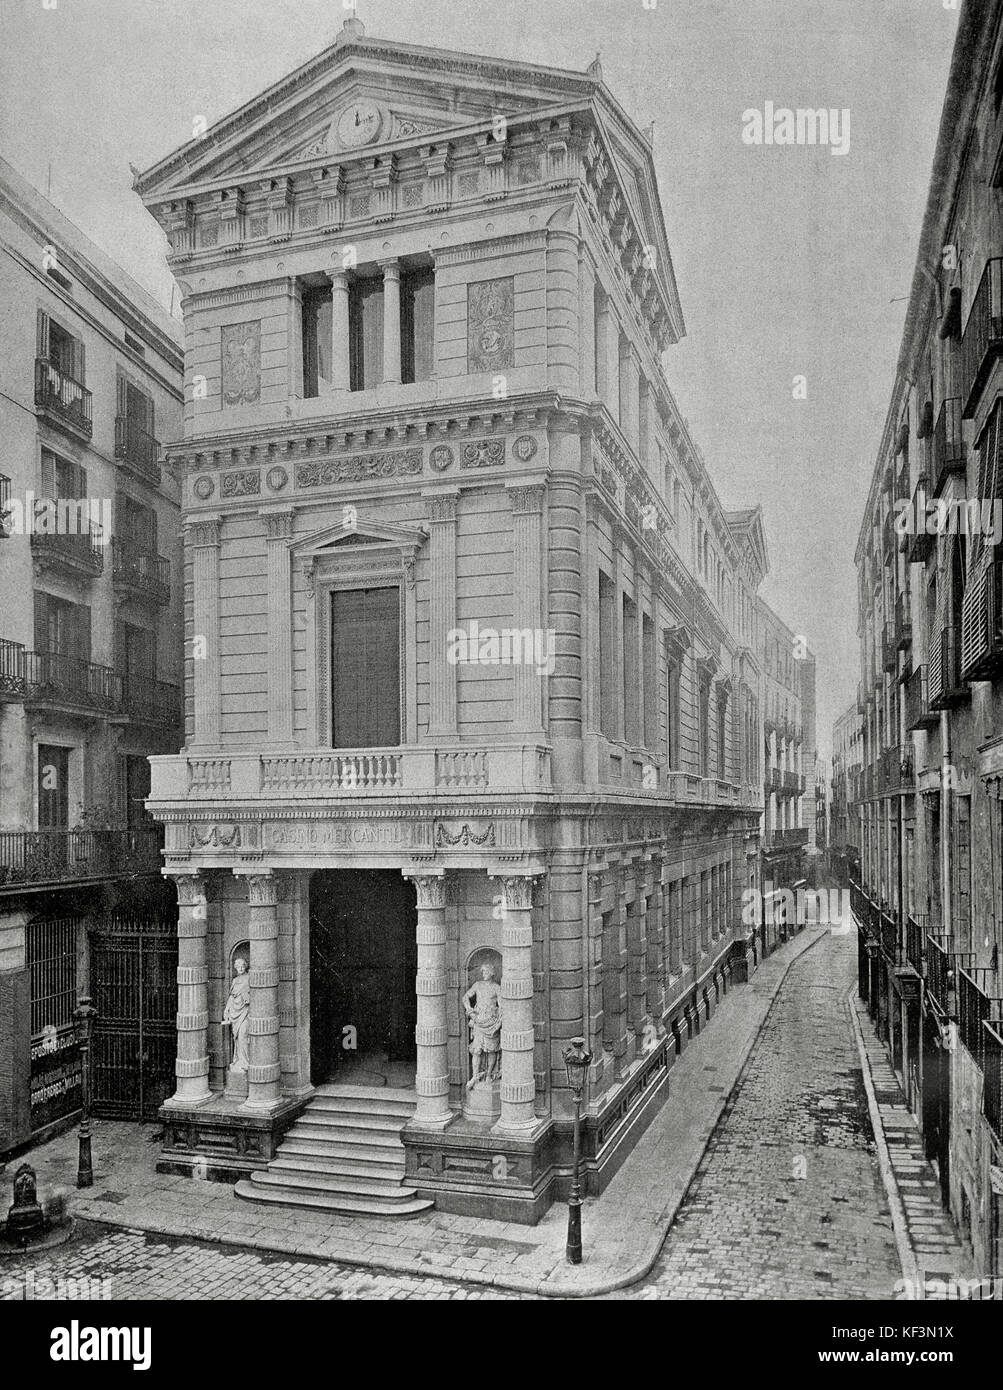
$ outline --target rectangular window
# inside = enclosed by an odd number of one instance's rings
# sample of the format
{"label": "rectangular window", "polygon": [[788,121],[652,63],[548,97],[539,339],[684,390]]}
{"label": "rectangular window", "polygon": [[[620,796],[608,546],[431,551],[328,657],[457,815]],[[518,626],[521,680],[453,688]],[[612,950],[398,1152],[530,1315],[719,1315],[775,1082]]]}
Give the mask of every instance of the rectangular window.
{"label": "rectangular window", "polygon": [[955,834],[954,838],[955,886],[955,939],[959,948],[965,951],[972,950],[971,931],[971,855],[970,797],[958,794],[955,799]]}
{"label": "rectangular window", "polygon": [[708,777],[710,766],[710,732],[709,713],[710,695],[709,682],[701,681],[699,690],[698,711],[698,760],[699,772],[702,777]]}
{"label": "rectangular window", "polygon": [[644,747],[649,750],[657,749],[659,742],[659,724],[657,702],[657,654],[654,621],[646,613],[642,619],[643,678],[644,700]]}
{"label": "rectangular window", "polygon": [[332,746],[345,749],[396,746],[401,743],[400,712],[400,589],[396,586],[332,592],[331,615]]}
{"label": "rectangular window", "polygon": [[38,750],[38,830],[65,831],[69,825],[69,801],[68,792],[69,748],[39,744]]}
{"label": "rectangular window", "polygon": [[303,395],[305,399],[315,398],[326,393],[332,382],[332,291],[330,285],[305,287],[302,292]]}
{"label": "rectangular window", "polygon": [[350,389],[354,391],[374,389],[383,379],[383,304],[384,296],[382,275],[357,279],[351,284],[349,294],[349,335]]}
{"label": "rectangular window", "polygon": [[679,663],[670,659],[667,663],[666,689],[667,705],[667,744],[666,749],[669,770],[679,770],[680,766],[680,672]]}
{"label": "rectangular window", "polygon": [[620,1004],[620,961],[618,913],[608,912],[602,915],[602,962],[603,1046],[612,1050],[619,1036]]}
{"label": "rectangular window", "polygon": [[717,705],[717,777],[722,781],[726,779],[727,773],[727,748],[726,744],[728,704],[726,696],[719,690]]}
{"label": "rectangular window", "polygon": [[639,709],[640,699],[638,661],[637,605],[624,594],[622,602],[623,627],[622,632],[623,652],[622,663],[623,685],[624,733],[626,743],[633,748],[640,744]]}
{"label": "rectangular window", "polygon": [[146,809],[145,803],[150,793],[151,779],[151,770],[149,760],[144,756],[128,755],[123,758],[124,801],[126,825],[131,830],[149,829],[155,824]]}
{"label": "rectangular window", "polygon": [[600,571],[599,578],[599,663],[601,732],[609,739],[616,738],[615,715],[615,691],[616,669],[615,636],[615,587],[612,579]]}
{"label": "rectangular window", "polygon": [[400,282],[401,352],[402,384],[411,384],[431,379],[434,375],[435,353],[435,277],[433,267],[423,267],[403,271]]}

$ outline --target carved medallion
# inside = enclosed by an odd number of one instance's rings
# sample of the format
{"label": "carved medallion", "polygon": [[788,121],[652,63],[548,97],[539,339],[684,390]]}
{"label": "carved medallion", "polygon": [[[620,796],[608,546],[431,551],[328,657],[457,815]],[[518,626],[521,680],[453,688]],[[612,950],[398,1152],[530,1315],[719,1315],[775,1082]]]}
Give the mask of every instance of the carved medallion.
{"label": "carved medallion", "polygon": [[521,435],[514,440],[513,451],[520,461],[525,462],[533,458],[537,452],[538,445],[536,439],[531,435]]}
{"label": "carved medallion", "polygon": [[429,456],[430,467],[439,472],[444,471],[454,463],[454,454],[452,449],[444,444],[439,444],[432,449]]}
{"label": "carved medallion", "polygon": [[288,473],[282,466],[274,466],[267,471],[266,478],[266,483],[270,490],[276,491],[280,491],[285,488],[288,482]]}
{"label": "carved medallion", "polygon": [[195,480],[193,484],[193,491],[196,497],[204,501],[209,499],[213,494],[215,490],[215,484],[213,478],[207,475],[202,475]]}

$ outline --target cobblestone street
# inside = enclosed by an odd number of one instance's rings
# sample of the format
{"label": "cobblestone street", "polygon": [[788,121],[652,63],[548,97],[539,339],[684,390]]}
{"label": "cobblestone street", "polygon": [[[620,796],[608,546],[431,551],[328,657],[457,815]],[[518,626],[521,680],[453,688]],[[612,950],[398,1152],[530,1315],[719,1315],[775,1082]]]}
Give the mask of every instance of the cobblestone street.
{"label": "cobblestone street", "polygon": [[[734,1097],[719,1123],[650,1277],[613,1297],[670,1298],[889,1298],[902,1275],[864,1094],[859,1057],[845,1004],[855,964],[855,936],[826,936],[793,963],[757,1041]],[[81,1296],[80,1280],[92,1280],[96,1296],[166,1299],[261,1298],[438,1299],[520,1297],[515,1292],[443,1279],[370,1270],[323,1260],[85,1223],[72,1243],[46,1255],[5,1261],[0,1267],[0,1287],[6,1299]],[[712,1090],[717,1067],[701,1067]],[[707,1046],[701,1038],[688,1056]]]}
{"label": "cobblestone street", "polygon": [[859,1058],[844,1000],[856,974],[855,935],[843,936],[827,935],[792,966],[762,1031],[735,1096],[714,1135],[648,1282],[632,1296],[667,1298],[751,1298],[756,1299],[889,1298],[902,1276],[864,1095]]}

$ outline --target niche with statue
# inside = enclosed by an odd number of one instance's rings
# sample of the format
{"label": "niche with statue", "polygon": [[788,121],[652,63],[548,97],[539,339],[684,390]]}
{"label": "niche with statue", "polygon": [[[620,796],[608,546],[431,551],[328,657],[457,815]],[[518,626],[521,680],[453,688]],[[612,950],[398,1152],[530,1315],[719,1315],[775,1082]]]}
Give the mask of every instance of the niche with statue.
{"label": "niche with statue", "polygon": [[491,1122],[500,1115],[502,1000],[501,991],[501,956],[497,950],[483,946],[473,951],[467,960],[465,988],[462,999],[468,1034],[468,1078],[465,1086],[463,1112],[468,1118]]}
{"label": "niche with statue", "polygon": [[250,982],[249,976],[250,956],[249,942],[245,941],[237,944],[229,954],[229,991],[222,1017],[224,1053],[227,1059],[225,1094],[234,1098],[245,1099],[248,1093]]}

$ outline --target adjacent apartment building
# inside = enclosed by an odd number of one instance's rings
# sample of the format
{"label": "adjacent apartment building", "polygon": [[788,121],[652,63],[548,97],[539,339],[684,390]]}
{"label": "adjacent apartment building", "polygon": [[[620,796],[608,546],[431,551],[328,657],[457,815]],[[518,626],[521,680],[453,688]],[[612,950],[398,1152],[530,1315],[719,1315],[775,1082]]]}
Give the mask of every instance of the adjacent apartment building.
{"label": "adjacent apartment building", "polygon": [[764,752],[764,808],[761,826],[762,850],[762,875],[765,892],[792,887],[806,878],[806,851],[814,835],[814,790],[807,785],[813,774],[815,759],[815,660],[802,635],[795,633],[761,598],[758,603],[762,681]]}
{"label": "adjacent apartment building", "polygon": [[833,727],[828,846],[829,864],[840,883],[859,880],[859,830],[858,826],[859,780],[862,752],[861,716],[855,702],[837,718]]}
{"label": "adjacent apartment building", "polygon": [[[97,1107],[121,1114],[154,1113],[164,1090],[154,1027],[149,1030],[144,1062],[139,1043],[143,1006],[135,1000],[136,981],[124,971],[118,996],[104,987],[127,936],[162,910],[160,831],[145,812],[150,755],[179,747],[182,617],[177,485],[160,464],[160,445],[181,435],[181,327],[7,163],[0,163],[0,425],[4,442],[0,468],[0,953],[0,1153],[40,1137],[80,1106],[80,1075],[71,1015],[89,979],[90,944],[100,934],[109,965],[89,980],[103,1018],[94,1048]],[[147,1007],[156,994],[158,1023],[174,1015],[174,967],[168,961],[148,984]]]}
{"label": "adjacent apartment building", "polygon": [[862,766],[857,806],[860,834],[861,991],[871,1002],[939,1170],[943,1194],[986,1275],[1003,1273],[1003,989],[999,946],[1003,931],[1001,804],[1003,781],[1003,567],[998,517],[1003,490],[1003,233],[1003,35],[1000,3],[965,4],[960,19],[896,378],[857,547],[861,653]]}
{"label": "adjacent apartment building", "polygon": [[[184,483],[186,735],[182,754],[154,758],[150,810],[166,827],[166,870],[178,889],[180,950],[176,1090],[164,1105],[161,1168],[232,1181],[246,1200],[405,1213],[430,1204],[532,1223],[568,1185],[573,1111],[563,1051],[580,1036],[592,1055],[584,1113],[587,1190],[600,1191],[666,1096],[670,1065],[755,960],[740,895],[758,884],[764,769],[760,586],[768,561],[759,510],[726,514],[664,377],[660,357],[684,332],[649,142],[604,85],[598,62],[583,74],[369,38],[352,19],[321,54],[138,178],[136,189],[167,234],[185,319],[185,441],[172,452]],[[775,825],[791,829],[804,788],[793,664],[772,680],[789,695],[775,766],[795,780],[775,797]]]}

